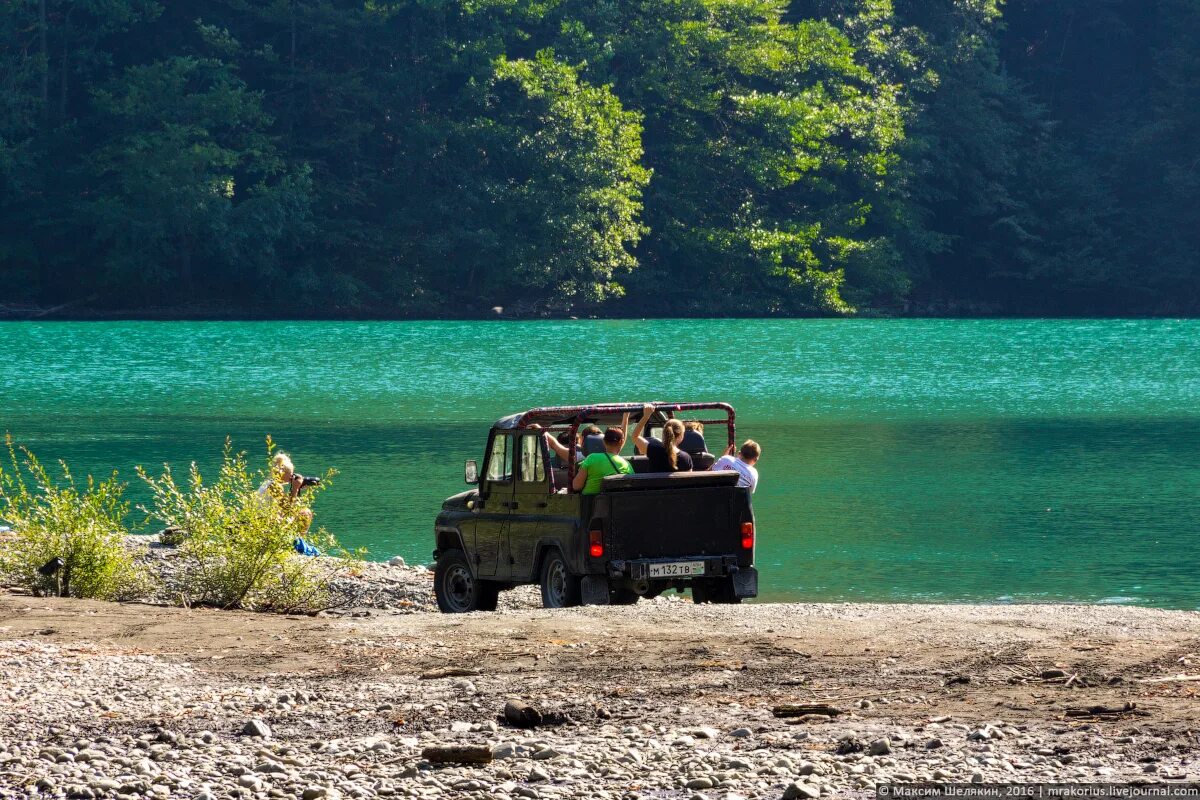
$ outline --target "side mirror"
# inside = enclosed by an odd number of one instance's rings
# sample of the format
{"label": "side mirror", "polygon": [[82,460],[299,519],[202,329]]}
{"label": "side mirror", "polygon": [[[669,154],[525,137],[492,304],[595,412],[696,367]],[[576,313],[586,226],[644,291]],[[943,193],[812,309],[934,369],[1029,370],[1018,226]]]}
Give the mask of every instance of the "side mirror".
{"label": "side mirror", "polygon": [[474,485],[478,483],[478,471],[477,462],[474,460],[466,460],[464,467],[464,479],[465,483]]}

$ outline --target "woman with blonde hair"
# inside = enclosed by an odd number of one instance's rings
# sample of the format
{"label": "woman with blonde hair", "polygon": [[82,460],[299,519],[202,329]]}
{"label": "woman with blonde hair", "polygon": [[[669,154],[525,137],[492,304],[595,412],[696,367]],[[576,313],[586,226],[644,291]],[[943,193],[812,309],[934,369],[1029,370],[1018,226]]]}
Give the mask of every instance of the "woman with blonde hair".
{"label": "woman with blonde hair", "polygon": [[[297,498],[306,485],[305,478],[295,472],[293,462],[286,453],[277,452],[271,460],[270,474],[257,490],[257,495],[261,498],[271,498],[273,488],[277,487],[277,497],[285,504],[289,504]],[[313,518],[312,509],[300,508],[296,515],[302,523],[303,532],[307,532],[311,525]]]}
{"label": "woman with blonde hair", "polygon": [[633,434],[634,443],[638,453],[646,455],[649,462],[650,472],[676,472],[693,470],[693,462],[691,456],[679,447],[685,432],[684,423],[677,419],[667,420],[663,427],[662,440],[653,437],[647,438],[642,436],[655,408],[648,403],[643,409],[642,416]]}

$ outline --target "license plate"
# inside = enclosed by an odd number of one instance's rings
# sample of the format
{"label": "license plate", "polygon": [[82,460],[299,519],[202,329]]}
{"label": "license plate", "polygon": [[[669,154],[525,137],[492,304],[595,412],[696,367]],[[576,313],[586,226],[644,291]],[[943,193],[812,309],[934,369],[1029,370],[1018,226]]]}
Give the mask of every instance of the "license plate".
{"label": "license plate", "polygon": [[688,577],[701,575],[705,574],[705,562],[700,561],[682,562],[654,563],[649,565],[649,578],[677,577]]}

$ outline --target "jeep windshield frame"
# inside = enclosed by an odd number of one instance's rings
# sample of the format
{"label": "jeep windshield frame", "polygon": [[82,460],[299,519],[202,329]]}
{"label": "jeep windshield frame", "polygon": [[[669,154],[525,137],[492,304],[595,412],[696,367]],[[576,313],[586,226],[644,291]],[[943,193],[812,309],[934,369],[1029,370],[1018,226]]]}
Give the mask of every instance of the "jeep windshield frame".
{"label": "jeep windshield frame", "polygon": [[[659,415],[665,421],[673,418],[680,413],[689,413],[688,419],[698,421],[705,425],[725,425],[727,432],[727,445],[735,446],[735,410],[730,404],[722,402],[650,402],[646,403],[620,403],[571,406],[541,407],[500,419],[493,426],[493,430],[525,430],[536,424],[548,431],[568,431],[571,442],[576,441],[578,429],[587,423],[619,425],[621,417],[627,412],[633,417],[639,415],[645,405],[654,406],[654,415]],[[567,462],[569,487],[577,474],[576,447],[570,447]],[[690,416],[692,412],[719,411],[724,417],[707,418]]]}

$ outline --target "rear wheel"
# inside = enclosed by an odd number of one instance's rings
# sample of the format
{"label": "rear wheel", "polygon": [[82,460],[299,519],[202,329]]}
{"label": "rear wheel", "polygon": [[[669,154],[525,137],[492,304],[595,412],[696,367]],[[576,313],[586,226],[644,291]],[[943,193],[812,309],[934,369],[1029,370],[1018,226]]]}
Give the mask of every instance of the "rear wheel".
{"label": "rear wheel", "polygon": [[546,556],[541,575],[541,589],[543,608],[561,608],[579,606],[582,601],[581,580],[579,576],[571,575],[564,558],[559,551],[555,550]]}
{"label": "rear wheel", "polygon": [[[493,610],[496,604],[495,593],[489,594],[489,585],[476,579],[463,552],[457,549],[444,551],[439,557],[435,569],[435,596],[440,610],[444,613],[464,613],[481,610]],[[486,605],[490,596],[490,609]]]}
{"label": "rear wheel", "polygon": [[697,604],[707,603],[724,604],[740,604],[742,599],[735,594],[732,578],[726,577],[724,578],[716,578],[698,579],[693,582],[692,587],[693,602]]}

